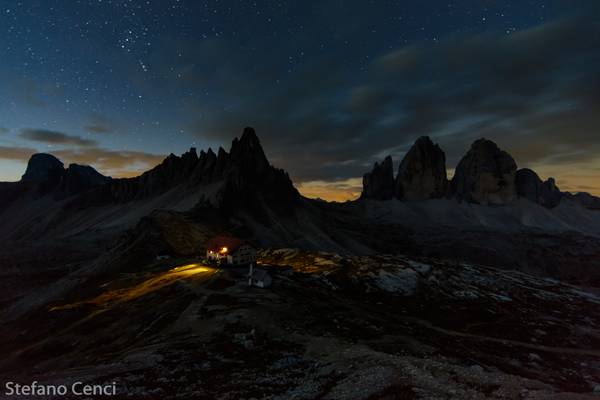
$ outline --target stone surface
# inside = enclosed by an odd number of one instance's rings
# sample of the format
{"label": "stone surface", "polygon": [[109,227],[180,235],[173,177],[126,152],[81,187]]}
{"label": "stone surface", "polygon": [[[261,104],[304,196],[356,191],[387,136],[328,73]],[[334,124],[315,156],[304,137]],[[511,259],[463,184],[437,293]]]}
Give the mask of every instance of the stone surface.
{"label": "stone surface", "polygon": [[418,139],[408,152],[400,164],[395,185],[396,189],[395,194],[397,198],[412,201],[444,197],[447,191],[448,182],[446,173],[445,154],[438,145],[433,143],[430,138],[425,136]]}
{"label": "stone surface", "polygon": [[389,155],[381,164],[375,163],[372,171],[363,175],[363,185],[362,198],[366,198],[378,200],[388,200],[394,198],[394,185],[395,187],[392,158]]}
{"label": "stone surface", "polygon": [[459,199],[481,204],[490,204],[499,205],[508,203],[516,198],[515,177],[517,166],[513,158],[507,153],[499,149],[494,142],[484,139],[479,139],[473,143],[469,151],[458,164],[451,185],[452,194]]}

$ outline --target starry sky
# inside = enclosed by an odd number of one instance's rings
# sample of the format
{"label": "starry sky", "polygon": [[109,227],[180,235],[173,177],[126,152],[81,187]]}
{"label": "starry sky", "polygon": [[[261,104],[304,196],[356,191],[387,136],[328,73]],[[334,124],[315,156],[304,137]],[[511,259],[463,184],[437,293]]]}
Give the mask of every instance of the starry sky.
{"label": "starry sky", "polygon": [[583,0],[341,1],[182,1],[68,0],[0,1],[0,181],[18,181],[32,152],[50,152],[67,164],[73,162],[92,165],[102,173],[116,177],[134,176],[158,163],[169,153],[179,154],[190,148],[225,147],[247,126],[254,126],[272,163],[287,170],[302,194],[336,200],[353,198],[359,195],[362,173],[390,153],[396,164],[418,136],[429,135],[446,150],[449,174],[475,138],[489,137],[514,156],[520,167],[534,168],[542,178],[554,176],[562,190],[600,192],[600,1]]}

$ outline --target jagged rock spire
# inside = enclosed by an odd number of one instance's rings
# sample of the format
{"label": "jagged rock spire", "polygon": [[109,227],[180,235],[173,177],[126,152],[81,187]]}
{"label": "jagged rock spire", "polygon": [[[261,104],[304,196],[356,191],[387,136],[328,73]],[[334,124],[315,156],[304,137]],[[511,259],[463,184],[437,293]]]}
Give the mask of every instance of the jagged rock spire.
{"label": "jagged rock spire", "polygon": [[372,171],[363,175],[363,187],[362,198],[367,198],[379,200],[388,200],[394,198],[394,178],[392,158],[389,156],[380,164],[376,162]]}
{"label": "jagged rock spire", "polygon": [[254,129],[250,127],[246,127],[243,131],[242,135],[240,139],[236,138],[233,140],[230,152],[231,160],[242,168],[247,168],[259,174],[263,173],[270,165]]}
{"label": "jagged rock spire", "polygon": [[438,145],[433,143],[429,137],[423,136],[418,139],[407,153],[400,164],[395,185],[395,194],[397,198],[411,201],[442,197],[446,195],[448,183],[446,171],[445,154]]}
{"label": "jagged rock spire", "polygon": [[473,143],[467,154],[462,158],[457,167],[451,185],[453,195],[459,199],[482,204],[504,204],[508,203],[516,198],[515,177],[517,166],[513,158],[507,153],[499,149],[495,143],[486,139],[479,139]]}

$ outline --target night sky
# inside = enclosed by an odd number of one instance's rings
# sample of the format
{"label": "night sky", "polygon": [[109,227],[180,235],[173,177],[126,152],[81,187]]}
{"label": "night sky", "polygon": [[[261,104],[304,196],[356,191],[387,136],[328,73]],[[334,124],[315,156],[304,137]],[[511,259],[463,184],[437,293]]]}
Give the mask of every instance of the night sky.
{"label": "night sky", "polygon": [[178,155],[189,148],[228,147],[245,126],[254,126],[272,163],[287,170],[303,194],[331,199],[353,198],[360,192],[360,177],[376,161],[391,153],[397,163],[417,136],[429,135],[446,150],[450,172],[475,138],[488,137],[513,154],[520,167],[533,167],[542,177],[555,176],[562,190],[600,192],[600,1],[497,1],[475,0],[453,1],[170,1],[0,1],[0,181],[19,180],[32,152],[50,152],[65,162],[85,163],[112,177],[133,176],[160,162],[170,151]]}

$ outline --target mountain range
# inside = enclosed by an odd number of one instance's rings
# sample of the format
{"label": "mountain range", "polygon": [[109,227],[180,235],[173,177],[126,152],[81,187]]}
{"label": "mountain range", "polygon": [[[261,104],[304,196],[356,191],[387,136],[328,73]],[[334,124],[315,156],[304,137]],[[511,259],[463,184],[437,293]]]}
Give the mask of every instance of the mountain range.
{"label": "mountain range", "polygon": [[374,168],[363,176],[363,191],[361,197],[379,200],[387,200],[395,198],[399,200],[416,201],[447,197],[478,204],[491,205],[506,205],[519,198],[523,198],[548,208],[557,207],[563,199],[573,201],[588,209],[600,209],[600,198],[582,192],[576,193],[562,192],[556,185],[554,178],[549,178],[544,182],[532,169],[518,169],[515,160],[506,152],[501,150],[494,142],[484,139],[475,141],[465,156],[459,161],[452,179],[448,180],[446,170],[445,155],[439,145],[433,143],[429,137],[421,137],[415,142],[399,165],[398,172],[394,178],[392,157],[388,156],[383,162],[375,164]]}
{"label": "mountain range", "polygon": [[[427,137],[419,138],[400,163],[396,174],[389,156],[365,175],[361,198],[340,204],[302,197],[286,172],[271,165],[254,130],[247,127],[229,148],[167,156],[161,164],[135,178],[116,179],[103,176],[89,166],[65,165],[51,154],[33,154],[21,181],[0,183],[0,354],[0,379],[48,382],[117,382],[120,391],[144,398],[269,398],[278,399],[471,398],[584,399],[590,391],[600,392],[598,357],[600,268],[600,199],[585,193],[571,194],[560,191],[552,179],[542,182],[534,171],[518,168],[513,158],[483,138],[474,143],[448,180],[444,152]],[[248,288],[245,268],[216,268],[201,264],[207,240],[220,235],[234,235],[257,246],[260,265],[274,277],[271,289]]]}
{"label": "mountain range", "polygon": [[[270,165],[254,129],[245,128],[240,138],[234,139],[228,152],[222,148],[198,152],[193,148],[179,157],[171,154],[160,164],[137,177],[117,179],[103,176],[91,167],[72,164],[65,168],[62,162],[50,154],[34,154],[20,182],[0,183],[1,219],[0,238],[5,243],[34,244],[38,246],[55,241],[81,243],[84,248],[109,248],[159,217],[160,221],[183,219],[212,233],[227,232],[248,238],[263,246],[292,247],[309,250],[325,250],[348,254],[371,254],[382,252],[418,254],[470,261],[597,285],[600,274],[595,267],[600,248],[600,199],[586,193],[568,193],[560,191],[552,178],[543,182],[533,170],[518,168],[513,158],[490,140],[476,140],[457,166],[452,180],[447,178],[444,151],[427,137],[420,137],[407,153],[394,175],[392,158],[388,157],[364,175],[362,196],[358,199],[344,203],[330,203],[301,196],[287,173]],[[157,247],[174,254],[182,250],[163,244]],[[141,251],[146,258],[155,256],[156,250]],[[203,243],[194,243],[193,251],[201,252]],[[570,267],[576,261],[579,268]]]}

